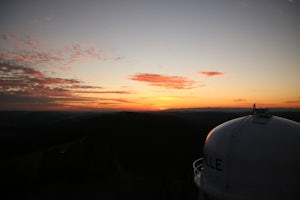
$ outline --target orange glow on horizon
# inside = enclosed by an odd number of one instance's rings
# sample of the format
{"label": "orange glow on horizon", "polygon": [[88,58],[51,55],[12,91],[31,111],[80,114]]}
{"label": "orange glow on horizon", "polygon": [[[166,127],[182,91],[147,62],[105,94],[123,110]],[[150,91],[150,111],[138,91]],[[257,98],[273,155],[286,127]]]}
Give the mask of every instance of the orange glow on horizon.
{"label": "orange glow on horizon", "polygon": [[179,100],[173,97],[152,97],[151,99],[145,100],[141,102],[129,103],[109,104],[105,105],[99,105],[99,102],[91,102],[87,104],[78,102],[76,103],[68,103],[63,106],[69,110],[92,110],[99,111],[103,110],[118,111],[122,110],[135,111],[159,111],[171,109],[183,109],[200,108],[198,109],[205,108],[247,108],[251,109],[255,102],[258,107],[273,108],[279,108],[296,109],[300,108],[300,102],[284,103],[278,103],[274,101],[270,101],[270,104],[262,101],[244,102],[238,103],[240,102],[234,102],[226,103],[226,101],[210,101],[210,100],[199,102],[195,101],[189,101]]}
{"label": "orange glow on horizon", "polygon": [[[74,103],[67,103],[59,105],[53,106],[45,106],[27,105],[25,106],[21,104],[17,105],[14,104],[13,107],[1,108],[1,110],[8,110],[41,111],[161,111],[171,109],[189,109],[196,108],[200,109],[211,108],[247,108],[251,109],[253,104],[254,103],[248,103],[247,105],[231,104],[193,104],[189,105],[181,103],[179,104],[169,104],[156,102],[151,104],[139,104],[141,105],[135,104],[132,105],[128,104],[124,105],[120,104],[112,105],[100,105],[96,103],[89,103],[89,104],[77,102],[78,103],[72,102]],[[300,109],[300,103],[296,103],[291,106],[288,104],[272,104],[256,103],[257,107],[270,108]]]}

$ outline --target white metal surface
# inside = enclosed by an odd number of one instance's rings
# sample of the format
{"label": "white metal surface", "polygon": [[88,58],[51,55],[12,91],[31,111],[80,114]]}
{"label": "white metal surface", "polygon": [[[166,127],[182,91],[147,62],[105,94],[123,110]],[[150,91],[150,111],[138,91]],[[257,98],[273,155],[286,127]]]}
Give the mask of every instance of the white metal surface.
{"label": "white metal surface", "polygon": [[250,115],[228,121],[218,126],[211,131],[206,139],[203,152],[204,156],[203,165],[198,165],[199,161],[194,161],[195,182],[200,189],[213,199],[231,200],[270,199],[300,199],[300,124],[290,120],[274,116],[260,115]]}

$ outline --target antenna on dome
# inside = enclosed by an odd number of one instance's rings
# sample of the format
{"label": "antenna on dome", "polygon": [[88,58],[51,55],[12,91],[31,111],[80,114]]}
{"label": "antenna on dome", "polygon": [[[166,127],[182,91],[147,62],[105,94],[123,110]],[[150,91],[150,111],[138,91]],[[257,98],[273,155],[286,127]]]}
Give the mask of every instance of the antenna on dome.
{"label": "antenna on dome", "polygon": [[257,115],[263,117],[268,117],[271,115],[267,112],[269,112],[269,109],[267,108],[258,108],[256,107],[256,103],[254,103],[253,106],[252,113],[253,115]]}
{"label": "antenna on dome", "polygon": [[253,106],[252,113],[255,114],[257,110],[256,105],[256,103],[254,103]]}

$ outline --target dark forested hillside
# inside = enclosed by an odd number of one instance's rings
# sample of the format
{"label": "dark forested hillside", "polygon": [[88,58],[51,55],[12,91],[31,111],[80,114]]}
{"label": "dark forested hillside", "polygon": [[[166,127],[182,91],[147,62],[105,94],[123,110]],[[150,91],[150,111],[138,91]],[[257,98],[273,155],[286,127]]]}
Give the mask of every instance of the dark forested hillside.
{"label": "dark forested hillside", "polygon": [[[245,112],[199,112],[172,111],[168,112],[121,112],[111,113],[35,112],[0,112],[0,125],[1,131],[0,150],[0,181],[2,194],[24,199],[96,199],[192,199],[197,199],[197,188],[194,186],[192,164],[194,160],[201,156],[203,143],[208,132],[217,125],[231,119],[249,114]],[[274,114],[300,122],[300,112],[280,112]]]}

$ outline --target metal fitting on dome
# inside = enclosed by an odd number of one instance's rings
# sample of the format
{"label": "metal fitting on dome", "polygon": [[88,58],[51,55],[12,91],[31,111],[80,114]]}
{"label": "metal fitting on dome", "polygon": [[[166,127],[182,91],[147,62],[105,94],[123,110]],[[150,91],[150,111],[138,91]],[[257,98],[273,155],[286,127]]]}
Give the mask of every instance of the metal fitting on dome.
{"label": "metal fitting on dome", "polygon": [[255,103],[253,104],[252,115],[256,116],[260,118],[269,118],[273,116],[269,113],[269,109],[267,108],[256,108],[256,104]]}

